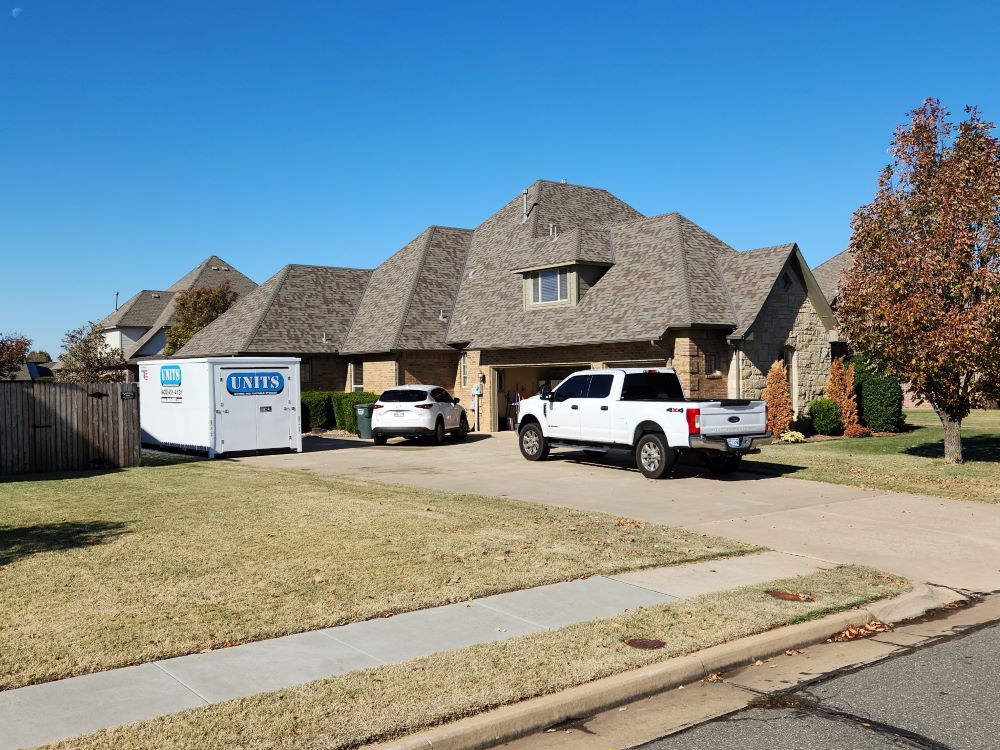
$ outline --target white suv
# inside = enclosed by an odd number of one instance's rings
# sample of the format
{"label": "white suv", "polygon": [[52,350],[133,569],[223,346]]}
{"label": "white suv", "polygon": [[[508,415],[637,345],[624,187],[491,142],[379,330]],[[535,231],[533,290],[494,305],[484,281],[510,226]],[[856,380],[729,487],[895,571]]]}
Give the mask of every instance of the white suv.
{"label": "white suv", "polygon": [[446,433],[451,433],[456,440],[463,440],[470,430],[465,410],[443,387],[423,385],[406,385],[389,389],[382,394],[374,406],[372,417],[372,432],[375,445],[384,445],[390,436],[431,437],[435,443],[442,444]]}

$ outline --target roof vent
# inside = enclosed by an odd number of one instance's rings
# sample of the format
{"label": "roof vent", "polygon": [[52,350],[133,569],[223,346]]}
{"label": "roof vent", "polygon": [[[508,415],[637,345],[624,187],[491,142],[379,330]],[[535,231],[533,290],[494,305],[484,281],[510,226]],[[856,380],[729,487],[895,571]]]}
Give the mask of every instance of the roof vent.
{"label": "roof vent", "polygon": [[560,180],[560,184],[567,184],[567,179],[564,178]]}
{"label": "roof vent", "polygon": [[221,270],[219,266],[212,266],[210,270],[217,271]]}
{"label": "roof vent", "polygon": [[444,308],[441,308],[439,313],[438,320],[442,322],[447,322],[449,318],[448,314],[445,312]]}
{"label": "roof vent", "polygon": [[528,189],[524,189],[522,193],[523,202],[522,223],[527,222],[528,216]]}
{"label": "roof vent", "polygon": [[157,293],[153,293],[152,292],[151,297],[155,299],[159,299],[161,296],[161,295]]}
{"label": "roof vent", "polygon": [[555,222],[550,222],[548,226],[549,226],[549,233],[550,237],[554,240],[558,239],[558,228]]}

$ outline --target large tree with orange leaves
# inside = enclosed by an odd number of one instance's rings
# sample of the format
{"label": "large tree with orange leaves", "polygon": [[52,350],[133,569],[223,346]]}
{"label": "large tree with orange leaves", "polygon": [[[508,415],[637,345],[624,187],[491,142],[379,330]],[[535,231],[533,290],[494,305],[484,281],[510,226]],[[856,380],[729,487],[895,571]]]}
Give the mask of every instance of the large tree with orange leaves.
{"label": "large tree with orange leaves", "polygon": [[994,123],[982,120],[975,108],[966,108],[967,118],[956,125],[938,100],[929,99],[910,114],[911,122],[897,129],[891,147],[893,162],[882,171],[874,200],[854,213],[851,246],[853,262],[843,281],[838,317],[853,346],[900,381],[909,382],[915,395],[933,406],[944,427],[944,454],[947,462],[962,462],[961,423],[971,410],[1000,396],[1000,142],[992,134]]}

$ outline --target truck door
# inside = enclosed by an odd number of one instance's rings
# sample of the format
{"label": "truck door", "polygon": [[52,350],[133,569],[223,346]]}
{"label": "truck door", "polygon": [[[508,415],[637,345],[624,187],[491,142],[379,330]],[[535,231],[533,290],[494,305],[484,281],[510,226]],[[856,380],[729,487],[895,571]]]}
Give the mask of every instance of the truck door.
{"label": "truck door", "polygon": [[591,376],[588,374],[571,376],[560,384],[553,393],[552,398],[547,404],[547,419],[550,437],[576,440],[580,438],[581,419],[580,412],[581,404],[585,399],[589,386]]}
{"label": "truck door", "polygon": [[580,399],[580,439],[587,441],[593,441],[603,443],[613,442],[611,438],[611,393],[613,388],[614,374],[607,373],[591,375],[589,387],[586,398]]}

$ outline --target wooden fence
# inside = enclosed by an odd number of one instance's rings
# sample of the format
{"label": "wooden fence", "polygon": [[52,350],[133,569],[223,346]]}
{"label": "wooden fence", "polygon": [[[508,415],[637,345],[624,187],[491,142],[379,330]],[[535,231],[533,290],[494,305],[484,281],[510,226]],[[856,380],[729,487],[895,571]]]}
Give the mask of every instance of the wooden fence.
{"label": "wooden fence", "polygon": [[139,465],[140,451],[139,401],[136,383],[69,384],[64,383],[0,382],[0,475],[130,467]]}

